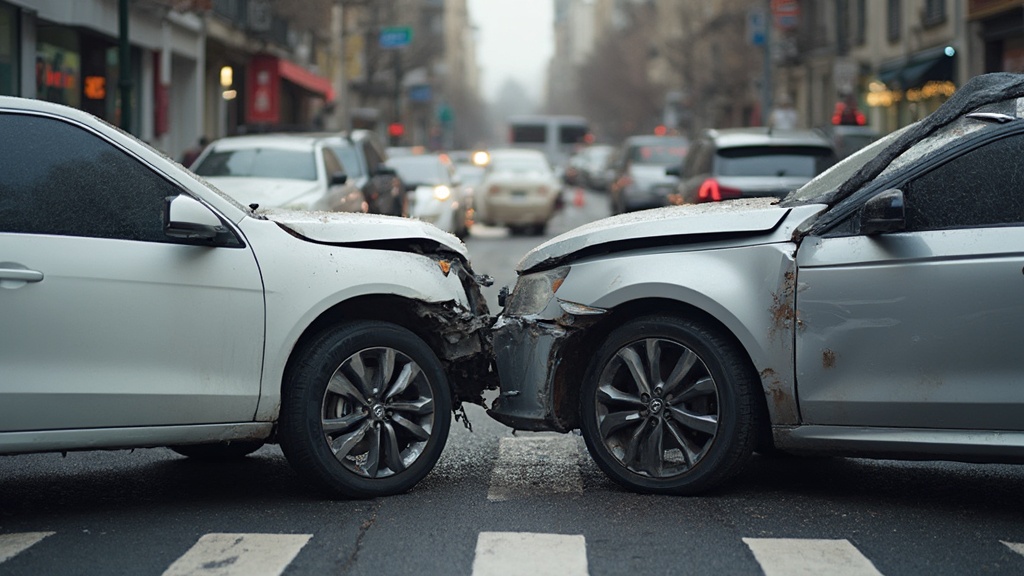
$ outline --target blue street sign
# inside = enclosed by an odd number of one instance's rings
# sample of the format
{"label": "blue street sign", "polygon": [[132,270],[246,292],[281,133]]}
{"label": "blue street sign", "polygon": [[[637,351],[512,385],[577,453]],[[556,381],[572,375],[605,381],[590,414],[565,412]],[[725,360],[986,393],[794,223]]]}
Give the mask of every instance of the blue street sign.
{"label": "blue street sign", "polygon": [[405,47],[410,44],[412,37],[412,29],[409,27],[387,27],[381,29],[379,40],[380,47],[386,49],[393,49]]}

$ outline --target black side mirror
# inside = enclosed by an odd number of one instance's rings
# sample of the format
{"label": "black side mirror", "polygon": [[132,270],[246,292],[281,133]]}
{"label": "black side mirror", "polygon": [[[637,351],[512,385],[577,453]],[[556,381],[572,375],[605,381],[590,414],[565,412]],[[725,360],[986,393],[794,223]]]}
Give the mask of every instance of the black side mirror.
{"label": "black side mirror", "polygon": [[668,166],[665,171],[668,176],[680,177],[682,171],[680,166]]}
{"label": "black side mirror", "polygon": [[860,233],[864,235],[871,235],[904,231],[906,226],[904,195],[900,189],[889,189],[881,192],[868,200],[861,209],[860,218]]}
{"label": "black side mirror", "polygon": [[333,186],[336,185],[341,185],[346,183],[348,178],[346,173],[342,172],[338,172],[331,175],[329,181],[329,185]]}
{"label": "black side mirror", "polygon": [[397,176],[397,171],[392,167],[384,165],[379,165],[374,175],[377,176]]}

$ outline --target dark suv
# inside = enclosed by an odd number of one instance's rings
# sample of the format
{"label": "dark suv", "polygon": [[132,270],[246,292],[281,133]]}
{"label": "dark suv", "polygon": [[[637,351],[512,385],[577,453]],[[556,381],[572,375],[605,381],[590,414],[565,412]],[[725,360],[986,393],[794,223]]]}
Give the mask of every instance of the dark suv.
{"label": "dark suv", "polygon": [[707,130],[694,142],[681,168],[670,169],[668,173],[680,175],[677,201],[688,204],[746,197],[774,196],[780,199],[801,186],[836,162],[836,156],[831,143],[818,132],[761,128],[739,128],[731,129]]}
{"label": "dark suv", "polygon": [[370,213],[403,216],[407,215],[404,187],[393,168],[385,164],[387,158],[384,147],[377,135],[370,130],[354,130],[348,133],[326,137],[325,142],[336,154],[342,162],[348,177],[348,181],[354,184],[362,190]]}

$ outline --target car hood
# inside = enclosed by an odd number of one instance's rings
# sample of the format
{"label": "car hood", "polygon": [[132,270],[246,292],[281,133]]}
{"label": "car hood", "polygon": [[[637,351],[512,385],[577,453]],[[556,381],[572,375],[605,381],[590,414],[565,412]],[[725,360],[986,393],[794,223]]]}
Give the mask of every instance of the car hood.
{"label": "car hood", "polygon": [[378,246],[393,246],[397,243],[421,246],[425,244],[455,252],[468,261],[467,247],[455,236],[443,231],[431,224],[417,220],[393,216],[356,213],[295,211],[276,209],[260,209],[258,213],[302,238],[319,243],[367,247]]}
{"label": "car hood", "polygon": [[[700,237],[745,236],[763,235],[774,231],[781,238],[789,238],[798,224],[825,209],[824,205],[811,205],[794,208],[779,207],[777,198],[751,198],[731,201],[667,207],[619,215],[589,223],[551,239],[527,253],[516,268],[519,273],[560,264],[572,259],[619,250],[669,244],[681,244],[697,241]],[[789,213],[794,213],[782,230],[780,225]]]}
{"label": "car hood", "polygon": [[254,203],[264,207],[287,207],[297,202],[307,206],[312,199],[304,197],[318,191],[320,187],[318,182],[303,180],[265,178],[231,177],[205,177],[207,181],[242,204],[247,205]]}

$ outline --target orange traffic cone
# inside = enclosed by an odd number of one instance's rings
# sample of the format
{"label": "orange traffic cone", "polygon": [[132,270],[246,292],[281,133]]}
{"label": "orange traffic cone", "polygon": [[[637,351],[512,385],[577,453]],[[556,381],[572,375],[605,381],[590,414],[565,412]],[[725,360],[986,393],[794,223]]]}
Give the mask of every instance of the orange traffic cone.
{"label": "orange traffic cone", "polygon": [[585,200],[583,189],[578,186],[575,190],[574,196],[573,203],[575,207],[583,207]]}

